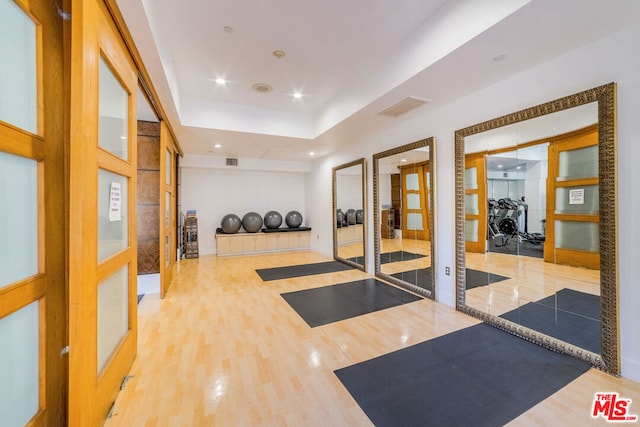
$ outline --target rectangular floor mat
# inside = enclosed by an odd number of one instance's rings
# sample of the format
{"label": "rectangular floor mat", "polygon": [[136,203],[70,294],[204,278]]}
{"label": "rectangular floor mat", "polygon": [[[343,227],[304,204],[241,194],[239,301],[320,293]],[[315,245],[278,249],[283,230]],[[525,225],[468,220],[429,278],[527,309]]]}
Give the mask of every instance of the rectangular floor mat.
{"label": "rectangular floor mat", "polygon": [[500,316],[506,319],[593,352],[600,353],[601,347],[600,296],[590,294],[565,288],[548,297],[535,302],[531,302]]}
{"label": "rectangular floor mat", "polygon": [[423,299],[415,295],[372,278],[362,280],[281,294],[287,302],[307,323],[310,327],[314,327],[342,320]]}
{"label": "rectangular floor mat", "polygon": [[256,271],[263,281],[269,281],[312,275],[343,271],[352,269],[354,268],[342,262],[332,261],[317,263],[262,269],[257,269]]}
{"label": "rectangular floor mat", "polygon": [[571,382],[591,367],[586,362],[548,350],[485,324],[479,324],[367,361],[335,371],[337,376],[375,426],[499,426],[504,425]]}

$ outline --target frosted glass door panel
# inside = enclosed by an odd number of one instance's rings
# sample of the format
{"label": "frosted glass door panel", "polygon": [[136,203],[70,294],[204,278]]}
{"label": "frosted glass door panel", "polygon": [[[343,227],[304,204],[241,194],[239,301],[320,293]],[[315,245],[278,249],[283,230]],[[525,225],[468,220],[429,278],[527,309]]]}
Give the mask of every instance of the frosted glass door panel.
{"label": "frosted glass door panel", "polygon": [[38,134],[37,73],[36,24],[11,0],[0,0],[0,55],[0,120],[11,124],[34,134]]}
{"label": "frosted glass door panel", "polygon": [[478,168],[475,167],[471,168],[465,169],[465,189],[468,190],[474,190],[478,189],[477,174],[477,169]]}
{"label": "frosted glass door panel", "polygon": [[38,191],[37,162],[33,160],[0,152],[0,288],[38,273]]}
{"label": "frosted glass door panel", "polygon": [[422,222],[423,222],[422,214],[418,213],[407,213],[407,230],[423,230]]}
{"label": "frosted glass door panel", "polygon": [[599,213],[599,185],[589,185],[591,186],[569,187],[561,187],[556,189],[556,214],[573,214],[594,215]]}
{"label": "frosted glass door panel", "polygon": [[167,192],[165,192],[165,226],[168,227],[170,226],[170,211],[171,197],[171,193]]}
{"label": "frosted glass door panel", "polygon": [[557,248],[569,249],[593,252],[599,252],[600,245],[599,242],[599,224],[591,222],[563,221],[555,220],[555,240]]}
{"label": "frosted glass door panel", "polygon": [[99,132],[98,143],[100,147],[125,160],[128,160],[128,105],[129,97],[127,92],[116,77],[106,61],[102,57],[100,58],[99,81]]}
{"label": "frosted glass door panel", "polygon": [[420,200],[420,194],[413,193],[409,193],[408,195],[407,193],[407,209],[421,209]]}
{"label": "frosted glass door panel", "polygon": [[98,170],[98,261],[101,261],[108,257],[117,253],[128,247],[128,178],[100,169]]}
{"label": "frosted glass door panel", "polygon": [[115,273],[100,284],[98,288],[98,373],[102,370],[122,339],[128,331],[128,265]]}
{"label": "frosted glass door panel", "polygon": [[599,175],[598,162],[598,146],[595,145],[587,147],[568,151],[561,151],[559,154],[559,168],[558,181],[592,177],[596,177]]}
{"label": "frosted glass door panel", "polygon": [[419,178],[417,173],[406,174],[406,190],[409,191],[418,191],[420,190],[419,183]]}
{"label": "frosted glass door panel", "polygon": [[475,242],[479,241],[478,240],[478,227],[479,221],[477,220],[466,220],[465,223],[465,237],[466,241]]}
{"label": "frosted glass door panel", "polygon": [[165,161],[165,183],[168,185],[172,184],[171,183],[171,171],[172,171],[171,167],[172,159],[171,152],[167,150],[166,152]]}
{"label": "frosted glass door panel", "polygon": [[469,195],[465,195],[465,213],[471,215],[479,215],[478,196],[477,194],[467,194]]}
{"label": "frosted glass door panel", "polygon": [[39,411],[39,335],[38,302],[34,302],[0,320],[0,384],[0,425],[8,427],[23,427]]}

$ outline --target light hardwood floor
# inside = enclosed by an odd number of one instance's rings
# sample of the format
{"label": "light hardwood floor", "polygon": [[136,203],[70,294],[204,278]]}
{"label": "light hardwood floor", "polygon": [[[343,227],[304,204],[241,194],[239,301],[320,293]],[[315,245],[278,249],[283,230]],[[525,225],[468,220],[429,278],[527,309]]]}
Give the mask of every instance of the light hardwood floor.
{"label": "light hardwood floor", "polygon": [[[138,355],[131,371],[131,378],[116,400],[112,416],[106,423],[106,427],[127,426],[368,426],[372,424],[334,374],[335,370],[472,325],[478,322],[446,305],[426,299],[311,329],[284,301],[280,293],[346,282],[371,276],[356,270],[267,282],[262,282],[254,269],[328,261],[326,257],[310,251],[240,257],[204,256],[198,259],[184,260],[177,264],[173,283],[163,301],[153,294],[145,296],[139,307],[139,336]],[[595,392],[616,391],[623,397],[633,399],[630,412],[640,415],[640,384],[592,370],[513,421],[511,425],[606,425],[605,420],[591,420],[590,411]]]}

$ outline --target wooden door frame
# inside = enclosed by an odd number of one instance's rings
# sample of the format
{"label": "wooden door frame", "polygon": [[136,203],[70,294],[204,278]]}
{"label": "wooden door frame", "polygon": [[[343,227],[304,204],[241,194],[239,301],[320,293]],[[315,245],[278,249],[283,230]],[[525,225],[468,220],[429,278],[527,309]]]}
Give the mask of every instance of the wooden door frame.
{"label": "wooden door frame", "polygon": [[[160,121],[160,128],[160,225],[160,240],[159,244],[160,252],[160,297],[164,298],[168,290],[172,280],[172,274],[173,268],[176,262],[177,247],[175,234],[177,229],[176,221],[177,219],[176,199],[177,177],[175,165],[176,163],[176,144],[165,121]],[[170,193],[169,207],[169,224],[166,223],[166,193]],[[169,184],[166,183],[167,166],[167,156],[171,158],[169,170],[170,180]],[[166,255],[165,242],[168,238],[169,246],[169,254]],[[169,260],[169,265],[166,264],[167,255]]]}
{"label": "wooden door frame", "polygon": [[[401,178],[402,219],[402,226],[403,238],[408,238],[404,233],[415,232],[415,239],[422,240],[429,240],[430,238],[428,205],[426,180],[425,175],[426,171],[424,165],[429,162],[420,162],[418,163],[410,164],[399,166]],[[420,198],[422,222],[422,230],[406,230],[407,217],[409,209],[407,204],[406,175],[410,173],[416,173],[418,176],[418,182],[419,188],[418,193]],[[411,209],[415,211],[417,209]]]}
{"label": "wooden door frame", "polygon": [[[71,41],[70,129],[69,168],[69,281],[69,425],[93,426],[102,424],[117,393],[121,382],[128,372],[135,356],[137,340],[136,280],[137,276],[136,203],[136,154],[135,145],[137,139],[136,122],[137,71],[128,51],[103,2],[99,0],[72,2]],[[128,177],[128,248],[98,263],[97,250],[97,191],[98,167]],[[124,161],[98,147],[98,68],[101,55],[109,62],[129,94],[128,160]],[[128,331],[100,374],[97,368],[97,295],[100,282],[128,264]]]}

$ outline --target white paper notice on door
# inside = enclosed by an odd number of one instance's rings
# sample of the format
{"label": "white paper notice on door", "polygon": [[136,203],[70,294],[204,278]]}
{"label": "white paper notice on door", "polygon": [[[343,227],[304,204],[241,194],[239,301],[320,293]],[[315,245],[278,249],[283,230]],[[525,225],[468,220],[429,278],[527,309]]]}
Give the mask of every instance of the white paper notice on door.
{"label": "white paper notice on door", "polygon": [[579,204],[583,204],[585,203],[584,198],[584,189],[571,189],[569,192],[569,203],[570,205]]}
{"label": "white paper notice on door", "polygon": [[121,188],[120,183],[113,182],[112,181],[110,191],[109,216],[109,221],[112,222],[121,221]]}

